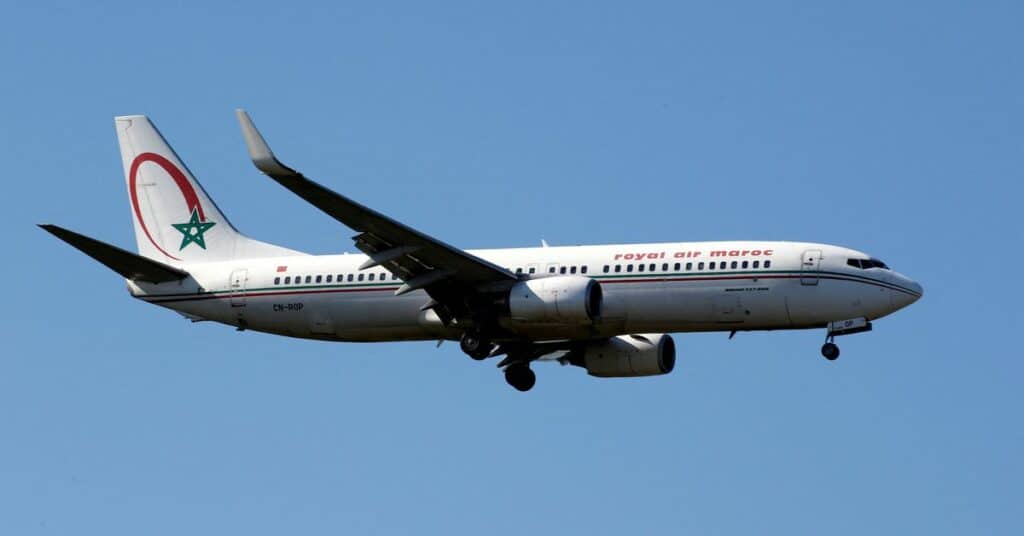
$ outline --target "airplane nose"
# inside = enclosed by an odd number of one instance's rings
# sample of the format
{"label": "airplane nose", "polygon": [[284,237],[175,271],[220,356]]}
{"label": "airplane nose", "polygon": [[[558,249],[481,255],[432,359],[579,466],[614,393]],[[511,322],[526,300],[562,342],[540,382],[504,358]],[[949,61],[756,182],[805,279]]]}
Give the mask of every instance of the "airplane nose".
{"label": "airplane nose", "polygon": [[917,293],[917,297],[913,300],[916,301],[923,296],[923,286],[918,283],[909,279],[909,286],[913,291]]}
{"label": "airplane nose", "polygon": [[908,278],[902,278],[900,286],[907,290],[893,290],[891,296],[891,301],[893,306],[898,309],[911,305],[923,296],[923,287],[918,283]]}

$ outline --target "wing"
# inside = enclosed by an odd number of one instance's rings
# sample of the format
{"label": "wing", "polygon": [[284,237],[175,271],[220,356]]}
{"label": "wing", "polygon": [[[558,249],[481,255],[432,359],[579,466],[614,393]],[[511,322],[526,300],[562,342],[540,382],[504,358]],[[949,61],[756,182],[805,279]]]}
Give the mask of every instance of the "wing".
{"label": "wing", "polygon": [[423,308],[433,307],[447,324],[451,318],[472,317],[474,312],[474,297],[485,291],[496,291],[512,285],[519,278],[508,270],[427,235],[331,190],[305,177],[300,173],[282,164],[275,156],[244,110],[236,110],[251,159],[257,168],[280,184],[342,223],[358,232],[353,238],[355,246],[371,258],[360,269],[381,266],[403,280],[403,285],[395,292],[399,295],[422,288],[435,300]]}

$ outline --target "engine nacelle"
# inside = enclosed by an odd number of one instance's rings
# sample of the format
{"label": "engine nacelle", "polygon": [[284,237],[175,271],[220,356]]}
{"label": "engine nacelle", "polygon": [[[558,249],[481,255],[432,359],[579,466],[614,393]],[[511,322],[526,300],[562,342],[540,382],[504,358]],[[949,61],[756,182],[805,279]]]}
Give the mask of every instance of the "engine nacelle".
{"label": "engine nacelle", "polygon": [[675,345],[671,336],[666,334],[640,334],[614,337],[602,342],[590,343],[583,347],[570,353],[567,360],[572,364],[586,368],[589,375],[600,377],[634,377],[667,374],[674,369],[676,354]]}
{"label": "engine nacelle", "polygon": [[590,323],[599,318],[603,299],[603,293],[598,282],[587,277],[575,276],[554,276],[522,281],[513,286],[509,294],[508,303],[510,318],[515,321],[529,323],[560,323],[577,324]]}

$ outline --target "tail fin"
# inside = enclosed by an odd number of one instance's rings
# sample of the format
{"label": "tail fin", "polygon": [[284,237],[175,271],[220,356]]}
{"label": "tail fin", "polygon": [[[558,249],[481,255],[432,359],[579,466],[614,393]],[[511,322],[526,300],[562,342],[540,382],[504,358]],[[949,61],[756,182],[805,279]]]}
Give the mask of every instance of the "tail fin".
{"label": "tail fin", "polygon": [[142,256],[170,263],[217,261],[246,257],[262,257],[296,255],[300,253],[245,237],[234,228],[148,118],[142,115],[115,117],[115,122],[132,211],[138,250]]}

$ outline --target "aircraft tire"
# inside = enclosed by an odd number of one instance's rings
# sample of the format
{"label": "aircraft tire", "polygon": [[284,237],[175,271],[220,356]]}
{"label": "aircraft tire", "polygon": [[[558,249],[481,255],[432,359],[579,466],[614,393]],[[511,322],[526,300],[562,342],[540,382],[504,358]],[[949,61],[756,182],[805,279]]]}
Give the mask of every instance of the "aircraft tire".
{"label": "aircraft tire", "polygon": [[840,353],[840,349],[836,344],[832,343],[826,343],[822,346],[821,351],[822,355],[828,360],[833,361],[839,357]]}
{"label": "aircraft tire", "polygon": [[462,336],[460,340],[460,346],[461,350],[475,360],[479,360],[483,359],[489,355],[492,349],[492,344],[478,335],[467,331]]}
{"label": "aircraft tire", "polygon": [[517,390],[523,392],[529,391],[535,384],[536,380],[535,373],[526,365],[511,365],[505,369],[505,378],[507,383]]}

